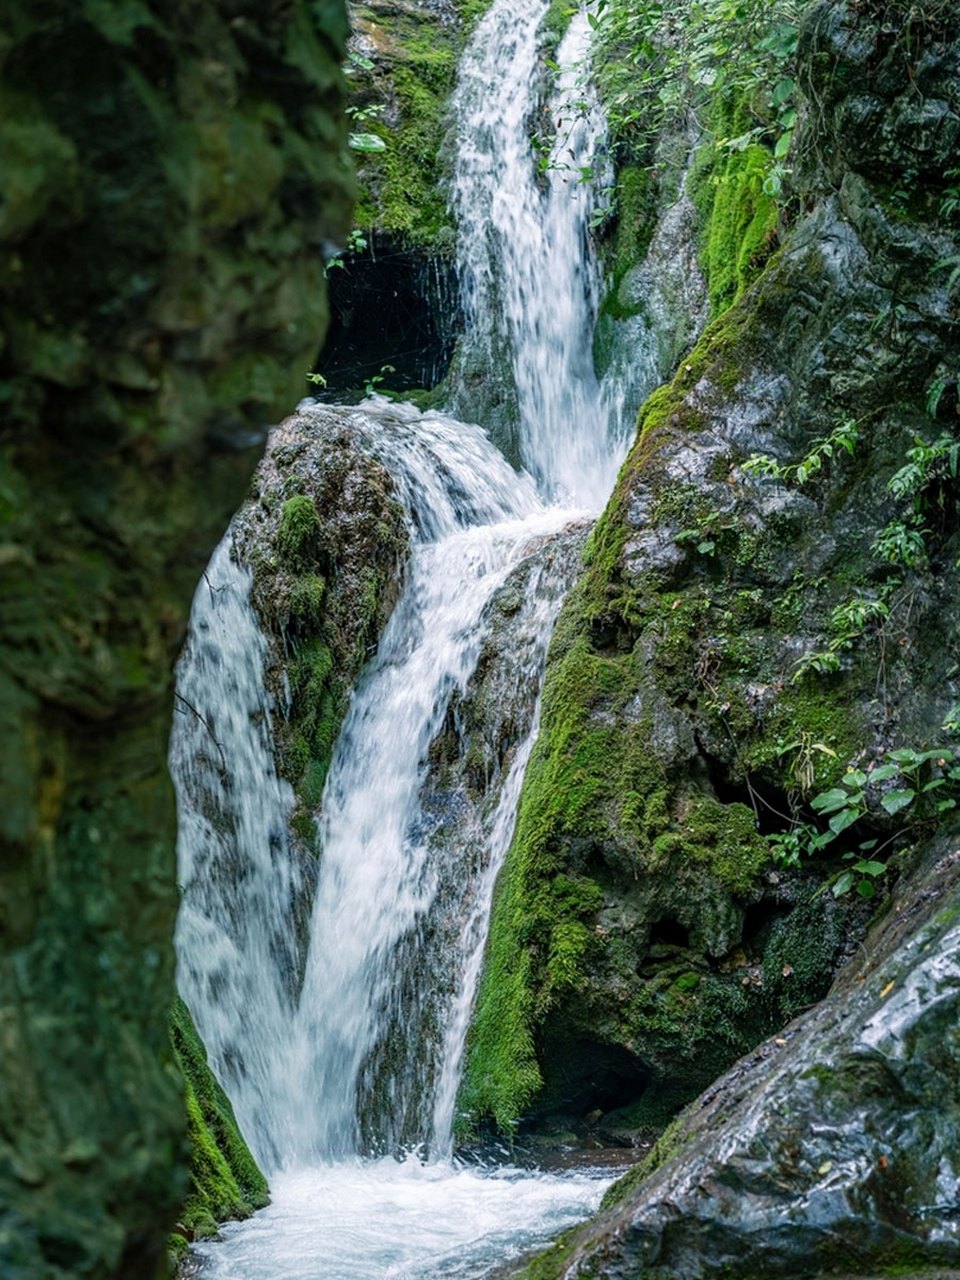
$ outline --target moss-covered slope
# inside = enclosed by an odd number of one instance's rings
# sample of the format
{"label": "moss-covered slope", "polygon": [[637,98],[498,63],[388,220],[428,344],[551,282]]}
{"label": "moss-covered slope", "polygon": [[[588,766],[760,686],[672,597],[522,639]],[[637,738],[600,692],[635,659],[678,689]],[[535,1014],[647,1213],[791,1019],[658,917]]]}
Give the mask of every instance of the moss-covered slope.
{"label": "moss-covered slope", "polygon": [[[588,549],[588,567],[563,611],[548,661],[542,732],[524,787],[515,840],[498,891],[463,1094],[465,1106],[508,1127],[538,1111],[583,1105],[597,1056],[618,1051],[612,1070],[645,1098],[652,1116],[703,1087],[722,1066],[823,993],[835,965],[857,935],[858,907],[816,889],[860,839],[888,840],[899,828],[876,802],[858,826],[802,872],[773,865],[765,836],[812,815],[806,804],[854,762],[867,769],[889,746],[933,746],[956,697],[957,486],[946,467],[918,472],[907,492],[886,487],[917,440],[931,443],[955,430],[957,323],[943,262],[958,251],[947,192],[958,121],[956,19],[940,7],[927,23],[903,23],[895,40],[869,6],[813,6],[801,43],[801,78],[809,104],[796,152],[808,212],[750,289],[730,278],[716,294],[718,305],[738,296],[642,412],[638,439]],[[918,515],[922,549],[915,557],[890,551],[890,529]],[[903,169],[922,175],[909,208],[895,190]],[[839,127],[869,101],[872,135]],[[742,466],[755,453],[779,461],[767,478]],[[851,423],[858,438],[852,457],[834,441]],[[718,195],[706,210],[711,220],[727,218]]]}
{"label": "moss-covered slope", "polygon": [[186,1005],[178,998],[171,1013],[171,1037],[176,1061],[184,1080],[187,1115],[187,1134],[191,1149],[190,1190],[184,1203],[172,1242],[175,1252],[184,1248],[188,1240],[214,1234],[219,1223],[229,1219],[243,1218],[269,1203],[268,1187],[240,1132],[229,1100],[208,1066],[207,1055]]}

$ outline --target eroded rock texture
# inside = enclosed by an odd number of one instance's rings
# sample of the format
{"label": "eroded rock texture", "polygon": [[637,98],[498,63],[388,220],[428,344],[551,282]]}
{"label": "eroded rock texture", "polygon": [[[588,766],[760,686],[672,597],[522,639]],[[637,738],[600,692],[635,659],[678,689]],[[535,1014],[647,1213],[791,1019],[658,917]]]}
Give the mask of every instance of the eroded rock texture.
{"label": "eroded rock texture", "polygon": [[175,909],[174,804],[165,764],[173,668],[197,577],[243,492],[267,426],[296,398],[325,323],[321,244],[345,232],[351,185],[342,152],[340,56],[346,32],[342,8],[273,3],[48,3],[4,5],[0,15],[2,196],[0,200],[0,374],[0,998],[0,1271],[10,1280],[154,1275],[185,1183],[182,1102],[167,1043]]}
{"label": "eroded rock texture", "polygon": [[[608,1214],[529,1267],[528,1276],[768,1276],[957,1262],[956,832],[914,795],[908,818],[889,791],[911,789],[908,773],[868,780],[886,750],[934,748],[948,733],[957,690],[958,487],[949,456],[957,438],[956,361],[960,329],[944,261],[957,255],[957,230],[946,201],[948,151],[960,117],[960,20],[953,6],[928,5],[908,21],[884,4],[813,3],[802,27],[799,70],[807,101],[796,145],[802,215],[755,285],[709,327],[672,382],[644,406],[638,441],[588,549],[588,567],[562,616],[546,676],[543,743],[527,777],[512,871],[493,925],[507,935],[526,902],[552,910],[550,949],[521,948],[513,982],[527,1050],[548,1086],[585,1036],[619,1044],[653,1069],[654,1083],[687,1078],[736,1046],[716,1013],[726,965],[741,966],[743,1007],[728,1022],[739,1035],[797,988],[801,957],[830,938],[830,895],[775,872],[797,895],[791,904],[771,883],[763,832],[788,832],[790,810],[811,823],[810,799],[857,765],[866,791],[860,815],[811,865],[825,878],[868,847],[902,875],[896,898],[819,1010],[794,1023],[704,1094]],[[550,887],[571,870],[603,891],[599,914],[584,891],[572,923]],[[569,982],[553,958],[579,925],[579,962]],[[765,903],[771,925],[763,951],[748,922]],[[939,448],[945,461],[902,472]],[[776,463],[765,470],[743,465],[751,454]],[[657,941],[655,909],[673,921]],[[689,978],[670,971],[692,953]],[[836,443],[844,430],[857,436],[851,451]],[[848,946],[854,921],[845,921],[838,941]],[[903,174],[924,175],[906,193]]]}
{"label": "eroded rock texture", "polygon": [[[639,438],[586,550],[587,568],[562,612],[548,661],[541,737],[527,774],[514,844],[498,894],[466,1081],[471,1099],[503,1124],[584,1105],[597,1074],[590,1063],[620,1053],[619,1075],[647,1075],[645,1122],[706,1086],[719,1070],[819,997],[862,926],[848,896],[835,899],[817,889],[869,837],[910,864],[910,837],[882,806],[882,786],[871,788],[861,823],[829,847],[812,877],[772,866],[764,835],[790,829],[791,814],[811,822],[810,798],[840,780],[848,763],[871,769],[889,748],[923,749],[944,740],[943,721],[957,701],[957,484],[946,459],[956,432],[956,356],[960,331],[944,261],[957,253],[957,229],[946,212],[947,149],[960,116],[960,28],[953,8],[931,4],[923,22],[893,20],[884,5],[814,4],[807,11],[799,52],[806,113],[797,138],[797,197],[804,211],[754,286],[711,324],[670,385],[652,395],[641,414]],[[916,472],[905,487],[888,487],[916,445],[946,440],[942,463]],[[842,123],[869,100],[872,125],[853,134]],[[773,475],[743,467],[750,454],[774,460]],[[851,455],[835,439],[848,428],[858,437]],[[914,529],[917,554],[891,544]],[[903,174],[923,175],[904,193]]]}

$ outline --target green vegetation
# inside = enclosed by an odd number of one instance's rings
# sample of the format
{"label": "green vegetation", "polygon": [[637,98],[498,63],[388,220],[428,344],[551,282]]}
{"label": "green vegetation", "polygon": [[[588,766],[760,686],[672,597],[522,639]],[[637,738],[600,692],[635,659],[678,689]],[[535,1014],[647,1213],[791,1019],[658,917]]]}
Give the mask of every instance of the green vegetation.
{"label": "green vegetation", "polygon": [[[707,282],[712,315],[727,309],[754,280],[776,244],[780,211],[767,186],[773,170],[772,149],[755,140],[741,105],[732,110],[726,101],[719,99],[714,102],[712,117],[714,136],[697,151],[689,180],[689,190],[700,219],[699,257]],[[730,133],[741,135],[731,140]]]}
{"label": "green vegetation", "polygon": [[457,0],[457,19],[451,22],[446,14],[426,8],[357,6],[353,12],[354,30],[362,48],[370,53],[352,53],[346,69],[352,86],[348,116],[362,130],[352,135],[351,145],[356,153],[360,191],[355,214],[356,227],[362,232],[399,237],[407,246],[434,251],[449,250],[453,236],[445,188],[446,149],[440,144],[447,128],[447,103],[454,87],[456,64],[470,27],[486,7],[486,0]]}
{"label": "green vegetation", "polygon": [[[190,1189],[181,1214],[180,1224],[187,1229],[191,1238],[216,1234],[219,1222],[246,1217],[269,1202],[268,1186],[240,1133],[230,1101],[208,1067],[206,1053],[185,1003],[178,997],[171,1014],[171,1038],[177,1063],[184,1078],[188,1133],[191,1146]],[[176,1253],[186,1247],[186,1238],[179,1233],[173,1237],[171,1246]]]}
{"label": "green vegetation", "polygon": [[[706,136],[696,152],[687,186],[699,213],[699,253],[714,317],[730,305],[756,276],[777,242],[795,118],[794,62],[801,5],[794,0],[695,0],[688,2],[601,0],[596,13],[596,74],[610,122],[621,175],[641,169],[650,175],[650,190],[677,182],[685,164],[685,154],[670,155],[667,139],[684,137],[692,110]],[[652,203],[648,196],[638,212],[635,208],[635,179],[617,180],[617,237],[611,253],[612,288],[604,309],[614,309],[625,250],[648,232]]]}
{"label": "green vegetation", "polygon": [[320,530],[320,521],[313,501],[305,495],[295,495],[284,504],[276,537],[278,551],[284,563],[293,571],[301,570],[314,558],[317,538]]}
{"label": "green vegetation", "polygon": [[[697,385],[700,404],[729,394],[754,339],[749,311],[736,306],[712,324],[671,385],[652,395],[641,416],[639,439],[613,497],[587,545],[587,569],[561,613],[548,661],[540,737],[528,768],[514,840],[497,891],[487,957],[469,1048],[461,1105],[471,1116],[491,1115],[502,1130],[515,1128],[545,1085],[538,1040],[550,1026],[624,1045],[682,1085],[673,1105],[686,1100],[745,1049],[822,991],[836,953],[837,937],[827,938],[814,908],[752,943],[762,978],[719,972],[712,961],[740,940],[743,907],[757,898],[759,873],[771,856],[749,801],[755,775],[785,788],[784,733],[801,734],[842,757],[854,748],[857,731],[847,711],[798,690],[785,690],[778,712],[762,727],[743,699],[744,673],[772,683],[783,677],[782,658],[772,643],[762,594],[715,578],[681,592],[663,584],[656,569],[622,572],[629,527],[627,504],[639,473],[654,479],[661,432],[698,429],[701,419],[686,400],[689,388]],[[696,486],[674,485],[660,490],[652,518],[660,528],[691,532],[690,555],[746,566],[763,563],[764,547],[733,509],[715,510]],[[724,742],[730,777],[743,785],[743,801],[719,800],[691,779],[688,759],[657,742],[675,711],[695,701],[713,740]],[[643,943],[612,934],[603,907],[625,898],[653,925],[667,908],[690,937],[689,947],[646,963]],[[803,981],[784,980],[784,965]]]}
{"label": "green vegetation", "polygon": [[938,747],[923,752],[904,747],[887,752],[878,763],[871,763],[867,771],[850,767],[835,786],[814,795],[809,806],[827,825],[826,831],[796,818],[786,829],[766,837],[776,860],[786,866],[798,866],[802,856],[814,856],[859,823],[870,829],[885,817],[897,817],[898,827],[881,843],[877,837],[859,841],[855,850],[848,850],[842,857],[853,865],[832,877],[832,892],[839,897],[855,889],[862,897],[873,898],[877,882],[888,870],[886,863],[878,860],[880,853],[912,831],[916,836],[924,827],[932,831],[943,815],[956,808],[960,768],[956,754],[950,748]]}

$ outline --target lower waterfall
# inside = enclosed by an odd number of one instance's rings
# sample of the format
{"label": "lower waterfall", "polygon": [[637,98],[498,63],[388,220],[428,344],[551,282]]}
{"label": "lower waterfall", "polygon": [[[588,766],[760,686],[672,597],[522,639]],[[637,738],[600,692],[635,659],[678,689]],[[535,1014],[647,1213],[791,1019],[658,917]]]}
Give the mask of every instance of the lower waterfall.
{"label": "lower waterfall", "polygon": [[[576,571],[577,556],[541,557],[602,508],[628,444],[619,381],[599,382],[593,371],[590,342],[599,299],[599,274],[587,248],[595,198],[579,172],[600,162],[603,116],[589,94],[561,139],[578,173],[558,164],[537,181],[526,131],[536,100],[532,71],[546,0],[495,0],[465,53],[456,103],[461,133],[455,202],[461,227],[461,265],[471,321],[464,343],[470,359],[494,361],[502,345],[516,408],[521,472],[511,466],[479,427],[375,397],[340,413],[352,439],[388,469],[405,510],[413,548],[402,595],[355,691],[333,754],[318,825],[319,864],[307,937],[291,936],[290,905],[301,885],[284,834],[293,795],[277,777],[272,756],[270,701],[263,689],[263,644],[249,598],[250,574],[232,560],[229,531],[197,593],[180,674],[170,763],[178,791],[183,904],[178,926],[179,984],[248,1142],[270,1180],[273,1205],[245,1223],[226,1225],[221,1243],[202,1246],[206,1274],[236,1280],[477,1277],[594,1210],[610,1177],[602,1170],[557,1173],[463,1164],[453,1156],[457,1087],[496,876],[511,840],[522,777],[538,725],[537,691],[553,622]],[[511,638],[512,677],[530,693],[520,742],[477,810],[445,824],[429,811],[430,751],[453,701],[465,695],[491,627],[491,602],[516,573],[523,575]],[[575,63],[587,50],[587,19],[575,16],[557,61]],[[652,355],[632,370],[633,393],[649,390],[661,374]],[[550,115],[569,114],[572,79],[561,76]],[[491,108],[491,76],[497,81],[500,111]]]}

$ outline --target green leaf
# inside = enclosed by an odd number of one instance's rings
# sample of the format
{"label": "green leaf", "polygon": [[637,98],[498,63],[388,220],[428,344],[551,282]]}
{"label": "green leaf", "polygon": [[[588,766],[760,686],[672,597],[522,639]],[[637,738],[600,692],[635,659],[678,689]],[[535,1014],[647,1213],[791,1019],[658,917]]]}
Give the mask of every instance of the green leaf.
{"label": "green leaf", "polygon": [[847,791],[836,788],[820,793],[811,800],[811,806],[816,812],[829,813],[839,809],[847,807],[850,798]]}
{"label": "green leaf", "polygon": [[844,775],[842,779],[843,784],[849,788],[861,789],[866,785],[868,780],[866,774],[858,770],[850,769]]}
{"label": "green leaf", "polygon": [[783,131],[777,141],[774,150],[774,158],[779,160],[785,158],[789,151],[792,141],[793,129]]}
{"label": "green leaf", "polygon": [[881,798],[881,805],[887,813],[894,815],[908,806],[915,799],[916,793],[913,789],[893,790]]}
{"label": "green leaf", "polygon": [[874,769],[869,776],[869,780],[874,783],[888,780],[900,774],[900,770],[896,764],[883,764]]}
{"label": "green leaf", "polygon": [[862,879],[857,883],[856,888],[857,893],[862,897],[869,899],[876,895],[876,889],[874,885],[870,880]]}
{"label": "green leaf", "polygon": [[858,819],[859,815],[857,811],[853,809],[847,808],[835,814],[829,821],[828,825],[833,832],[838,835],[843,831],[853,825]]}
{"label": "green leaf", "polygon": [[780,105],[787,101],[793,94],[795,90],[795,81],[790,78],[784,78],[777,83],[772,94],[772,101],[774,105]]}
{"label": "green leaf", "polygon": [[887,752],[885,758],[913,766],[920,762],[920,757],[918,753],[908,748],[901,748]]}
{"label": "green leaf", "polygon": [[855,877],[852,872],[848,871],[842,874],[834,883],[832,891],[835,897],[839,897],[849,892],[855,882]]}
{"label": "green leaf", "polygon": [[367,153],[376,153],[386,151],[387,143],[377,135],[369,133],[351,133],[348,138],[348,144],[355,151]]}
{"label": "green leaf", "polygon": [[867,875],[873,877],[878,877],[886,872],[886,864],[875,860],[863,860],[855,863],[852,869],[862,875]]}

